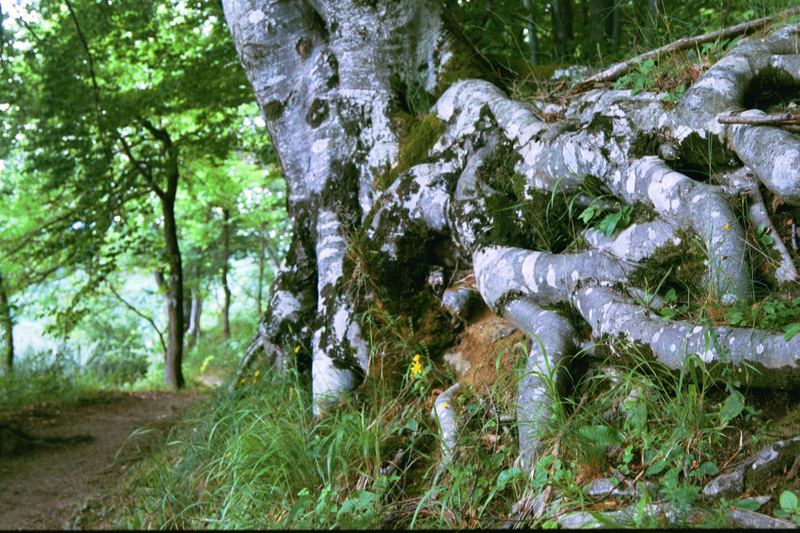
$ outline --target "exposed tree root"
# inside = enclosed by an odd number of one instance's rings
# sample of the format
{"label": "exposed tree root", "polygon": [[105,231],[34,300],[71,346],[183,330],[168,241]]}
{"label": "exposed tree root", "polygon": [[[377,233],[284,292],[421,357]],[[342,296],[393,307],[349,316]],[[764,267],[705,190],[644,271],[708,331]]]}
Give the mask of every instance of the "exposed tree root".
{"label": "exposed tree root", "polygon": [[[687,320],[665,320],[653,312],[664,302],[639,276],[655,264],[666,277],[670,272],[659,257],[666,250],[676,250],[679,261],[687,261],[689,245],[697,241],[705,254],[703,281],[708,300],[721,307],[750,302],[755,294],[748,228],[766,228],[774,239],[771,277],[784,286],[799,278],[793,256],[776,233],[759,187],[791,206],[800,205],[800,140],[759,109],[748,110],[746,96],[753,80],[774,73],[800,81],[800,25],[788,26],[763,39],[745,40],[705,73],[675,105],[662,94],[590,90],[563,106],[561,122],[543,122],[532,107],[512,100],[486,80],[462,80],[449,86],[431,110],[445,128],[428,152],[382,192],[374,186],[382,170],[396,167],[401,143],[391,126],[391,110],[397,107],[396,78],[433,90],[452,52],[435,2],[393,2],[381,11],[354,1],[346,21],[333,1],[269,2],[226,0],[225,5],[239,52],[269,125],[288,180],[295,236],[291,253],[274,286],[269,310],[247,359],[264,352],[280,368],[286,368],[288,344],[303,343],[311,349],[314,404],[317,415],[358,384],[369,368],[368,352],[357,314],[373,289],[356,290],[367,276],[387,294],[385,305],[401,307],[427,290],[430,271],[453,271],[455,264],[473,266],[477,288],[487,305],[533,338],[533,347],[518,391],[521,462],[529,467],[535,460],[541,424],[553,399],[557,363],[592,338],[634,342],[671,369],[681,368],[688,353],[703,360],[748,366],[748,382],[775,388],[800,382],[800,335],[786,342],[781,332],[700,324]],[[571,197],[560,215],[576,224],[576,206],[627,209],[636,215],[627,228],[583,228],[570,246],[552,246],[531,228],[551,222],[555,197]],[[438,398],[433,410],[443,429],[443,466],[452,454],[457,429],[451,396],[459,390],[456,384]],[[677,47],[763,28],[773,19],[763,19],[673,45]],[[467,296],[452,288],[444,303],[457,311]],[[421,35],[415,43],[397,42],[391,37],[398,29]],[[615,79],[633,62],[587,80]],[[747,209],[737,210],[739,195],[746,195]],[[597,202],[586,193],[596,188]]]}

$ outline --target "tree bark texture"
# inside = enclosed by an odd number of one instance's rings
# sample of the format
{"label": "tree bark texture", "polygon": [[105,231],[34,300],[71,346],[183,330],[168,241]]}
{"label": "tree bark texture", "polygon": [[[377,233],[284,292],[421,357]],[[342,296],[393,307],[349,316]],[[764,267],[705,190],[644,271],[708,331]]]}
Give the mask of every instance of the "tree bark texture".
{"label": "tree bark texture", "polygon": [[5,374],[7,377],[13,372],[14,354],[13,325],[13,320],[11,312],[11,307],[5,283],[1,272],[0,274],[0,320],[3,326],[3,355]]}
{"label": "tree bark texture", "polygon": [[534,10],[531,0],[524,0],[523,4],[527,21],[526,27],[528,34],[529,61],[534,65],[539,64],[538,55],[538,38],[536,28]]}
{"label": "tree bark texture", "polygon": [[554,63],[563,63],[571,57],[570,43],[573,37],[573,9],[572,0],[553,0],[550,4],[551,23],[553,44],[555,52]]}
{"label": "tree bark texture", "polygon": [[[175,195],[168,193],[162,200],[162,211],[168,268],[167,291],[168,332],[167,355],[165,363],[165,383],[172,388],[179,389],[183,388],[185,384],[182,372],[183,344],[184,335],[183,294],[183,277],[182,262],[177,233],[177,225],[175,217]],[[177,191],[177,178],[175,178],[175,185],[169,189]]]}
{"label": "tree bark texture", "polygon": [[[426,281],[432,270],[469,266],[484,303],[534,339],[525,376],[518,387],[521,458],[528,463],[537,450],[540,422],[547,417],[547,388],[540,372],[594,341],[633,343],[670,368],[679,369],[688,354],[696,354],[704,361],[751,366],[747,379],[755,385],[780,386],[799,382],[800,335],[786,341],[780,332],[661,318],[654,310],[665,304],[646,280],[650,268],[666,274],[665,253],[686,263],[690,245],[705,251],[698,271],[711,298],[723,307],[750,302],[755,297],[747,228],[769,217],[763,194],[796,207],[800,202],[800,141],[790,133],[772,126],[718,123],[719,115],[758,116],[763,111],[746,109],[746,92],[756,76],[777,71],[800,83],[799,25],[779,29],[766,39],[744,40],[708,71],[674,104],[665,94],[597,89],[560,104],[536,106],[515,102],[490,82],[468,78],[443,86],[457,61],[457,44],[443,27],[437,2],[398,0],[392,2],[225,0],[225,11],[240,57],[264,114],[287,181],[294,236],[290,251],[274,283],[268,308],[245,362],[262,353],[280,369],[287,366],[292,346],[307,339],[312,353],[312,386],[316,414],[358,384],[369,367],[369,353],[358,322],[358,310],[373,294],[369,286],[384,287],[395,307],[409,313],[440,301]],[[554,244],[531,230],[547,218],[551,199],[567,194],[581,210],[593,201],[582,192],[589,186],[601,188],[603,196],[643,214],[624,229],[608,232],[584,226],[579,244]],[[382,191],[376,184],[388,169],[396,168],[402,143],[392,121],[410,84],[419,83],[438,98],[431,110],[442,126],[426,155],[403,171]],[[768,270],[775,288],[798,282],[798,272],[785,246],[775,241]],[[456,287],[446,289],[441,301],[455,301]],[[543,115],[561,117],[556,121],[541,120]],[[364,289],[364,271],[371,282]]]}
{"label": "tree bark texture", "polygon": [[224,207],[223,211],[222,238],[222,258],[221,283],[224,294],[222,313],[223,339],[227,342],[231,337],[229,316],[231,299],[231,292],[228,283],[229,257],[230,253],[230,209]]}
{"label": "tree bark texture", "polygon": [[201,334],[200,321],[202,314],[202,310],[203,300],[201,292],[198,287],[193,287],[191,290],[191,305],[189,313],[189,324],[186,335],[190,346],[194,346],[199,342]]}

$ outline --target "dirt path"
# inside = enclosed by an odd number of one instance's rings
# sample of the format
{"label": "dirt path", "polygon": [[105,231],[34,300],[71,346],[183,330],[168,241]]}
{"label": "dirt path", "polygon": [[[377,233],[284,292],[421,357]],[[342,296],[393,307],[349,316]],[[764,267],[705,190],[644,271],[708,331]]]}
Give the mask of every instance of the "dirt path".
{"label": "dirt path", "polygon": [[152,392],[154,393],[106,394],[78,405],[57,405],[12,412],[0,412],[0,424],[13,424],[34,437],[72,437],[78,435],[90,435],[90,441],[59,445],[26,443],[23,453],[11,456],[0,456],[0,530],[15,529],[62,529],[70,526],[70,520],[87,501],[114,486],[131,461],[141,456],[141,450],[154,442],[178,419],[181,412],[201,397],[198,393]]}

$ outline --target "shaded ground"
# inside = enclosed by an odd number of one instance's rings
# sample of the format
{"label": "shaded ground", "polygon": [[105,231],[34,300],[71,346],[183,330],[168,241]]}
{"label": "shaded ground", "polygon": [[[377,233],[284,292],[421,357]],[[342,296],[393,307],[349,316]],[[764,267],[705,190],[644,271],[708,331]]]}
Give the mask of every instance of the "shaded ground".
{"label": "shaded ground", "polygon": [[0,456],[0,529],[51,529],[74,528],[78,511],[103,492],[113,487],[131,462],[139,458],[144,450],[156,442],[178,419],[181,412],[201,397],[198,393],[147,392],[126,394],[118,393],[104,394],[74,405],[49,405],[8,412],[0,411],[0,424],[11,424],[23,430],[26,434],[36,438],[92,436],[88,441],[57,444],[26,440],[23,454]]}

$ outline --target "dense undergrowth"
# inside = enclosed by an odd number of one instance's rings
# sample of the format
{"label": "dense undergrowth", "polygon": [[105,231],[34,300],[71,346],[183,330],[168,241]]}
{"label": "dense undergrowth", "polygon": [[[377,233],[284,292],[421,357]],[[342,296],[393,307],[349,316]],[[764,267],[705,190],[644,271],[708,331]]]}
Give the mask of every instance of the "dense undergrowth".
{"label": "dense undergrowth", "polygon": [[[634,347],[608,344],[594,346],[594,357],[578,357],[563,367],[569,375],[565,399],[555,402],[539,460],[530,475],[516,465],[515,392],[524,356],[489,389],[464,391],[455,401],[461,428],[452,460],[443,463],[438,427],[430,412],[434,398],[455,379],[451,371],[428,357],[413,336],[396,335],[396,328],[375,331],[374,374],[346,403],[316,419],[312,417],[308,376],[293,373],[284,378],[259,369],[245,376],[231,394],[224,386],[171,433],[165,447],[135,467],[119,489],[112,517],[119,528],[465,528],[521,525],[552,528],[560,515],[577,510],[602,511],[639,503],[640,511],[628,526],[655,527],[662,525],[661,518],[644,512],[646,503],[667,501],[680,511],[704,509],[703,517],[685,525],[725,526],[724,512],[732,506],[754,508],[753,495],[774,495],[767,508],[779,514],[778,493],[799,488],[797,480],[776,479],[748,488],[739,498],[704,501],[700,490],[715,475],[773,440],[798,433],[797,398],[793,392],[766,393],[742,387],[742,376],[753,369],[709,368],[695,356],[687,356],[683,371],[675,373],[653,362]],[[586,494],[591,481],[601,477],[642,481],[643,492],[634,498],[614,497],[597,501]],[[547,493],[551,505],[539,516],[522,517],[512,512],[515,502]],[[554,397],[558,384],[551,382]]]}
{"label": "dense undergrowth", "polygon": [[[12,374],[0,376],[0,410],[8,410],[51,402],[67,404],[80,402],[110,392],[168,390],[163,381],[164,370],[163,353],[148,350],[141,342],[139,329],[132,328],[124,331],[109,332],[107,342],[96,347],[90,356],[82,358],[75,350],[76,342],[60,342],[53,350],[30,350],[19,359]],[[255,327],[252,320],[237,317],[232,324],[233,331],[240,334],[225,342],[218,327],[204,332],[199,344],[187,350],[184,362],[184,369],[189,389],[203,387],[208,377],[221,380],[222,376],[229,375],[238,365],[239,356],[249,339],[246,334]]]}
{"label": "dense undergrowth", "polygon": [[[306,372],[279,376],[264,368],[245,374],[231,393],[225,384],[172,431],[164,447],[135,466],[118,489],[109,517],[123,528],[463,528],[513,526],[554,527],[560,515],[577,510],[602,511],[638,503],[639,511],[627,526],[660,527],[662,517],[646,513],[645,504],[662,500],[680,511],[700,508],[706,512],[693,526],[725,526],[725,511],[731,507],[754,508],[752,497],[767,494],[773,498],[761,511],[777,515],[791,507],[792,501],[783,491],[800,491],[800,479],[781,477],[750,486],[734,499],[703,500],[702,487],[714,476],[772,441],[800,433],[797,392],[748,390],[744,377],[757,369],[705,365],[696,355],[688,355],[680,372],[669,371],[633,346],[603,342],[563,366],[569,376],[563,398],[551,379],[552,411],[539,460],[530,473],[517,466],[516,388],[525,364],[521,358],[488,390],[465,390],[455,401],[462,429],[451,461],[443,464],[439,429],[431,413],[434,398],[456,380],[452,371],[426,351],[426,344],[398,318],[367,316],[373,353],[371,376],[344,404],[318,418],[312,417],[309,377]],[[753,304],[722,308],[694,273],[704,271],[705,252],[690,238],[684,248],[673,250],[677,265],[663,276],[666,255],[661,257],[657,277],[642,276],[641,285],[664,300],[657,314],[666,319],[690,319],[706,325],[724,324],[785,331],[788,337],[800,331],[800,304],[763,276]],[[26,358],[12,377],[0,379],[0,406],[10,407],[53,399],[70,401],[110,386],[125,390],[160,387],[163,363],[122,357],[108,368],[80,369],[68,355]],[[589,205],[578,205],[575,196],[555,194],[523,204],[511,178],[502,207],[515,215],[517,208],[546,214],[525,230],[538,249],[579,250],[582,230],[593,228],[610,235],[648,214],[618,205],[602,191],[586,189]],[[673,101],[735,42],[711,43],[658,62],[644,62],[618,82],[616,88],[665,91]],[[214,330],[186,356],[187,382],[205,375],[232,376],[247,339],[225,343]],[[403,167],[423,157],[439,127],[432,118],[417,113],[417,117],[399,117],[400,127],[426,125],[420,136],[409,139]],[[598,477],[640,481],[644,491],[634,497],[591,498],[586,489]],[[747,228],[755,267],[766,272],[775,267],[763,228]],[[512,511],[516,502],[545,494],[550,504],[540,516],[520,516]],[[513,86],[513,97],[523,100],[554,90],[533,77]],[[696,262],[694,271],[679,273],[677,264],[688,259]],[[399,173],[398,169],[382,177],[383,188]],[[240,331],[254,331],[254,324],[239,324]],[[410,113],[430,105],[408,105]]]}

